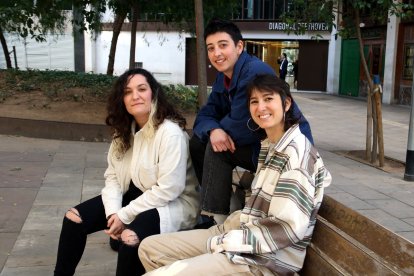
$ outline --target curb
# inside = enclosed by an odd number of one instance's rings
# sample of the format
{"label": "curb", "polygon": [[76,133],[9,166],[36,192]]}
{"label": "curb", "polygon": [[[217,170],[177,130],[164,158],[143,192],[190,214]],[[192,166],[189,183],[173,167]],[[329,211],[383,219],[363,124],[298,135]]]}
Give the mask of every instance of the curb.
{"label": "curb", "polygon": [[61,140],[77,141],[100,142],[107,142],[111,140],[108,126],[101,124],[89,124],[65,122],[38,120],[4,117],[0,117],[0,134],[9,135],[15,135],[36,138],[52,139]]}

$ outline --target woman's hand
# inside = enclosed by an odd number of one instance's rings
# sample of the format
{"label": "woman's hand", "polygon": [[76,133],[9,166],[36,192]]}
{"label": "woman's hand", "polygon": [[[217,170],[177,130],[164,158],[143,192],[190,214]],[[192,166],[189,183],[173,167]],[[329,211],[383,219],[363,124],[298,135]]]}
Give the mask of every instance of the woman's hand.
{"label": "woman's hand", "polygon": [[115,213],[110,216],[107,222],[107,226],[109,229],[103,231],[107,234],[114,239],[118,240],[118,239],[121,235],[122,231],[125,229],[125,225],[124,224],[119,218],[117,214]]}

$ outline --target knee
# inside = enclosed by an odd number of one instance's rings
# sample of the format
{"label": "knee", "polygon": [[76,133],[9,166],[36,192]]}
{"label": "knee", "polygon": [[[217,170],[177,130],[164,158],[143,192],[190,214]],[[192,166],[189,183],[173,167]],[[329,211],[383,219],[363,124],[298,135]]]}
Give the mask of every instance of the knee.
{"label": "knee", "polygon": [[78,210],[74,208],[72,208],[68,210],[65,216],[67,216],[65,217],[73,222],[78,223],[82,223],[82,219],[80,215]]}
{"label": "knee", "polygon": [[150,242],[149,242],[151,238],[151,236],[146,238],[140,243],[138,250],[138,254],[141,260],[141,256],[143,257],[147,255],[147,251],[148,245]]}
{"label": "knee", "polygon": [[129,229],[125,229],[122,233],[121,235],[121,239],[124,244],[134,247],[136,247],[138,246],[140,242],[138,237],[136,233],[133,231]]}
{"label": "knee", "polygon": [[155,253],[162,254],[164,254],[158,249],[161,249],[155,245],[152,241],[156,239],[153,238],[158,235],[154,235],[156,236],[150,236],[143,239],[138,248],[138,255],[141,262],[145,268],[147,272],[155,269],[160,266],[155,261],[160,259],[156,257]]}

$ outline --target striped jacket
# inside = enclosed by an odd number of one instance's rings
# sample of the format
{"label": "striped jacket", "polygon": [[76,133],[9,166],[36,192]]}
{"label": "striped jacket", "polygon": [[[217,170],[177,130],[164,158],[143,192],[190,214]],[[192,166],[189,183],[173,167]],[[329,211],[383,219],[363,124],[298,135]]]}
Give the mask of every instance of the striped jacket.
{"label": "striped jacket", "polygon": [[269,142],[266,138],[262,143],[258,166],[252,185],[252,194],[239,216],[241,228],[229,231],[222,235],[211,238],[208,244],[210,252],[224,252],[231,262],[256,266],[266,274],[270,272],[280,274],[292,274],[302,268],[306,253],[306,247],[310,242],[316,220],[316,215],[322,201],[324,188],[331,184],[331,175],[325,167],[319,153],[300,131],[298,125],[293,125],[273,148],[269,148]]}

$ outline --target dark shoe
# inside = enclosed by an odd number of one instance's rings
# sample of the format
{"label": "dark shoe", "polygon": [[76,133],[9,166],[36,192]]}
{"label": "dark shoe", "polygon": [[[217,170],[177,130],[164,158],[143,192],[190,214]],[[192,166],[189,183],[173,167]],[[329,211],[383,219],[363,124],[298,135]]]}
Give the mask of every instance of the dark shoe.
{"label": "dark shoe", "polygon": [[213,216],[201,215],[199,220],[200,222],[193,228],[196,229],[207,229],[211,227],[212,226],[217,224]]}

